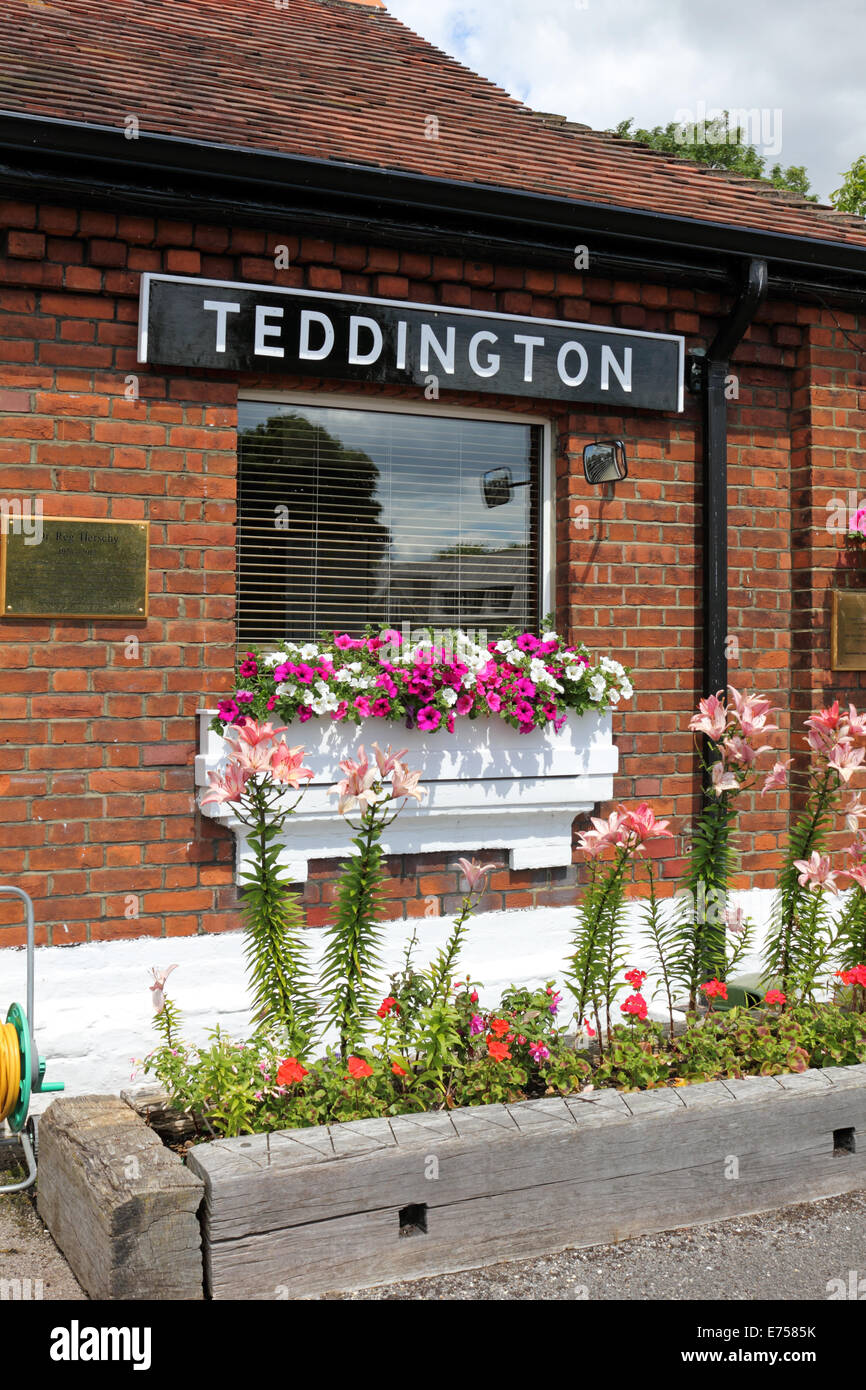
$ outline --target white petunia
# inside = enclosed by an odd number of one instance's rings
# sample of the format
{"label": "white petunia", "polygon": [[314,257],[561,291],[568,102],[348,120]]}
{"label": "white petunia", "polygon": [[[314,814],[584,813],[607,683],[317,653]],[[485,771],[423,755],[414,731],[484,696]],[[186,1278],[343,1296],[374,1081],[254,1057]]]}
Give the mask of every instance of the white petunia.
{"label": "white petunia", "polygon": [[441,694],[444,702],[449,707],[455,704],[458,698],[457,693],[455,690],[449,687],[442,690]]}

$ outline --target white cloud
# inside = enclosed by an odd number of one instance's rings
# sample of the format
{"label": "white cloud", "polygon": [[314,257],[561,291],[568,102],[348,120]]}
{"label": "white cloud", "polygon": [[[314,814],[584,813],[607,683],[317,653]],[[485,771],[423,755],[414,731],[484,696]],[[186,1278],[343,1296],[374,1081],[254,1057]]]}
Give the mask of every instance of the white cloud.
{"label": "white cloud", "polygon": [[839,185],[841,173],[866,149],[866,106],[862,59],[866,48],[866,9],[860,0],[839,0],[823,6],[802,0],[725,0],[717,5],[684,0],[443,0],[434,7],[427,0],[386,0],[391,13],[431,42],[538,110],[557,112],[602,130],[631,115],[641,127],[668,123],[682,110],[722,107],[781,111],[781,152],[770,152],[769,163],[805,164],[814,189],[825,198]]}

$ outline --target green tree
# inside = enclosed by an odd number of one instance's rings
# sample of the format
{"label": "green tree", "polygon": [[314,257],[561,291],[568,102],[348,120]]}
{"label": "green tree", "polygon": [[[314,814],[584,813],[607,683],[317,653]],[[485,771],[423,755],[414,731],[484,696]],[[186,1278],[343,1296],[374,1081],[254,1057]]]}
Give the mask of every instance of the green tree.
{"label": "green tree", "polygon": [[850,168],[844,175],[841,187],[831,194],[833,205],[839,211],[866,216],[866,156],[861,156],[853,162]]}
{"label": "green tree", "polygon": [[741,174],[799,194],[813,201],[819,200],[810,191],[810,183],[804,166],[790,166],[786,169],[776,163],[767,173],[766,161],[747,140],[747,131],[743,126],[730,127],[729,114],[726,110],[722,116],[700,128],[671,122],[666,126],[657,126],[652,129],[632,129],[634,117],[620,122],[611,133],[620,138],[641,142],[660,152],[705,164],[711,167]]}

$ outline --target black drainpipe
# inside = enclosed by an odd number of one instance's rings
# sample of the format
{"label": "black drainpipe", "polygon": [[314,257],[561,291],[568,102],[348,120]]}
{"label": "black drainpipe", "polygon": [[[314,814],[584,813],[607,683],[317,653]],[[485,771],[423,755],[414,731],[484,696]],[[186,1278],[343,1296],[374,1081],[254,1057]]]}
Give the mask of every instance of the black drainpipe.
{"label": "black drainpipe", "polygon": [[703,605],[704,609],[703,696],[727,690],[726,644],[728,635],[727,590],[727,408],[725,386],[730,360],[767,293],[768,277],[766,260],[751,259],[742,290],[730,314],[720,326],[709,349],[691,353],[690,389],[702,391],[703,441]]}

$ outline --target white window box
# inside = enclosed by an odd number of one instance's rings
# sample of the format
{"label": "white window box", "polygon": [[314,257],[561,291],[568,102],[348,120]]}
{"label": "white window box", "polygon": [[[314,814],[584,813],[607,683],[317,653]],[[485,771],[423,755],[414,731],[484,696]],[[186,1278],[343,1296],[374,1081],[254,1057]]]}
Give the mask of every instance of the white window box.
{"label": "white window box", "polygon": [[[589,713],[569,719],[559,733],[536,730],[524,736],[500,720],[462,721],[456,734],[425,733],[379,720],[368,721],[361,730],[317,719],[289,727],[288,743],[304,745],[304,764],[315,771],[298,809],[286,825],[281,863],[294,881],[306,881],[309,860],[345,857],[349,851],[351,832],[337,809],[337,797],[329,793],[341,776],[339,760],[353,756],[358,743],[409,749],[405,760],[411,769],[420,769],[427,794],[421,806],[411,800],[383,836],[382,845],[387,854],[453,851],[467,855],[482,849],[507,848],[512,869],[566,866],[572,862],[572,824],[576,816],[611,798],[619,754],[612,740],[612,715]],[[216,710],[200,710],[200,753],[195,762],[196,784],[201,794],[208,788],[207,772],[220,768],[226,752],[225,739],[208,728]],[[227,804],[208,803],[201,813],[231,829],[238,841],[237,880],[247,867],[247,830]]]}

